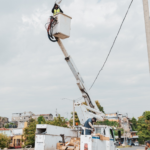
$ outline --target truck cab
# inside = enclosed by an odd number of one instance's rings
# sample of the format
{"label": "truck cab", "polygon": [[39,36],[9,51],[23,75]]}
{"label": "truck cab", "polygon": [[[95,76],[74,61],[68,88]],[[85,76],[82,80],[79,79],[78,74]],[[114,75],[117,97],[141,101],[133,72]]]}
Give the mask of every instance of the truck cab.
{"label": "truck cab", "polygon": [[95,131],[92,135],[81,135],[80,140],[80,150],[96,150],[100,149],[107,150],[114,150],[116,149],[115,144],[115,137],[113,131],[113,129],[111,127],[103,125],[94,125]]}

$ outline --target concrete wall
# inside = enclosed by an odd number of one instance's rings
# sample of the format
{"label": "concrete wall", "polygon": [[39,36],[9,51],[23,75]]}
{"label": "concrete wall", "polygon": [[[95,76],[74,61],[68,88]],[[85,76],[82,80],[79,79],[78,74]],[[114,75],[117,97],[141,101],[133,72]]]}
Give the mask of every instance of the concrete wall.
{"label": "concrete wall", "polygon": [[13,135],[22,135],[23,133],[23,129],[13,129],[12,132]]}
{"label": "concrete wall", "polygon": [[12,136],[12,131],[10,130],[0,130],[0,133],[3,134],[7,135],[8,136]]}

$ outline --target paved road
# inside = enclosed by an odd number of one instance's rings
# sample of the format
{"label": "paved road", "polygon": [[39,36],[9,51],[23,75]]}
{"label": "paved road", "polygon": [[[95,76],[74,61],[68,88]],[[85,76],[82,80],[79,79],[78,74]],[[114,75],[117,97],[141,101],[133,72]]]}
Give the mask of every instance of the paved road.
{"label": "paved road", "polygon": [[119,150],[145,150],[145,148],[143,147],[134,147],[130,148],[122,148]]}

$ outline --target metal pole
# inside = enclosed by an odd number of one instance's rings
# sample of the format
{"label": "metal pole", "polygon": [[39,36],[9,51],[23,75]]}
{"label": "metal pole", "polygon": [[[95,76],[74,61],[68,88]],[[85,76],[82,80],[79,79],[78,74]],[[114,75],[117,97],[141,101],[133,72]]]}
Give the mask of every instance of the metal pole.
{"label": "metal pole", "polygon": [[59,46],[60,46],[61,49],[66,59],[67,56],[68,58],[69,56],[63,44],[59,38],[58,37],[58,41],[57,41]]}
{"label": "metal pole", "polygon": [[148,0],[143,0],[143,7],[144,13],[145,27],[146,34],[147,44],[148,57],[149,61],[149,70],[150,68],[150,22],[149,11],[149,7]]}
{"label": "metal pole", "polygon": [[75,110],[74,103],[75,105],[75,100],[73,100],[73,129],[75,126]]}
{"label": "metal pole", "polygon": [[124,131],[124,145],[125,143],[125,129]]}

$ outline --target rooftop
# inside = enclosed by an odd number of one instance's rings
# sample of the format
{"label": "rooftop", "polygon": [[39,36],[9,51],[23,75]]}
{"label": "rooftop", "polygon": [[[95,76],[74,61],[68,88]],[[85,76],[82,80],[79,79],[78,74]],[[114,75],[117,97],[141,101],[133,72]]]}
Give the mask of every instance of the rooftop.
{"label": "rooftop", "polygon": [[6,130],[10,130],[11,129],[1,128],[0,127],[0,131]]}

